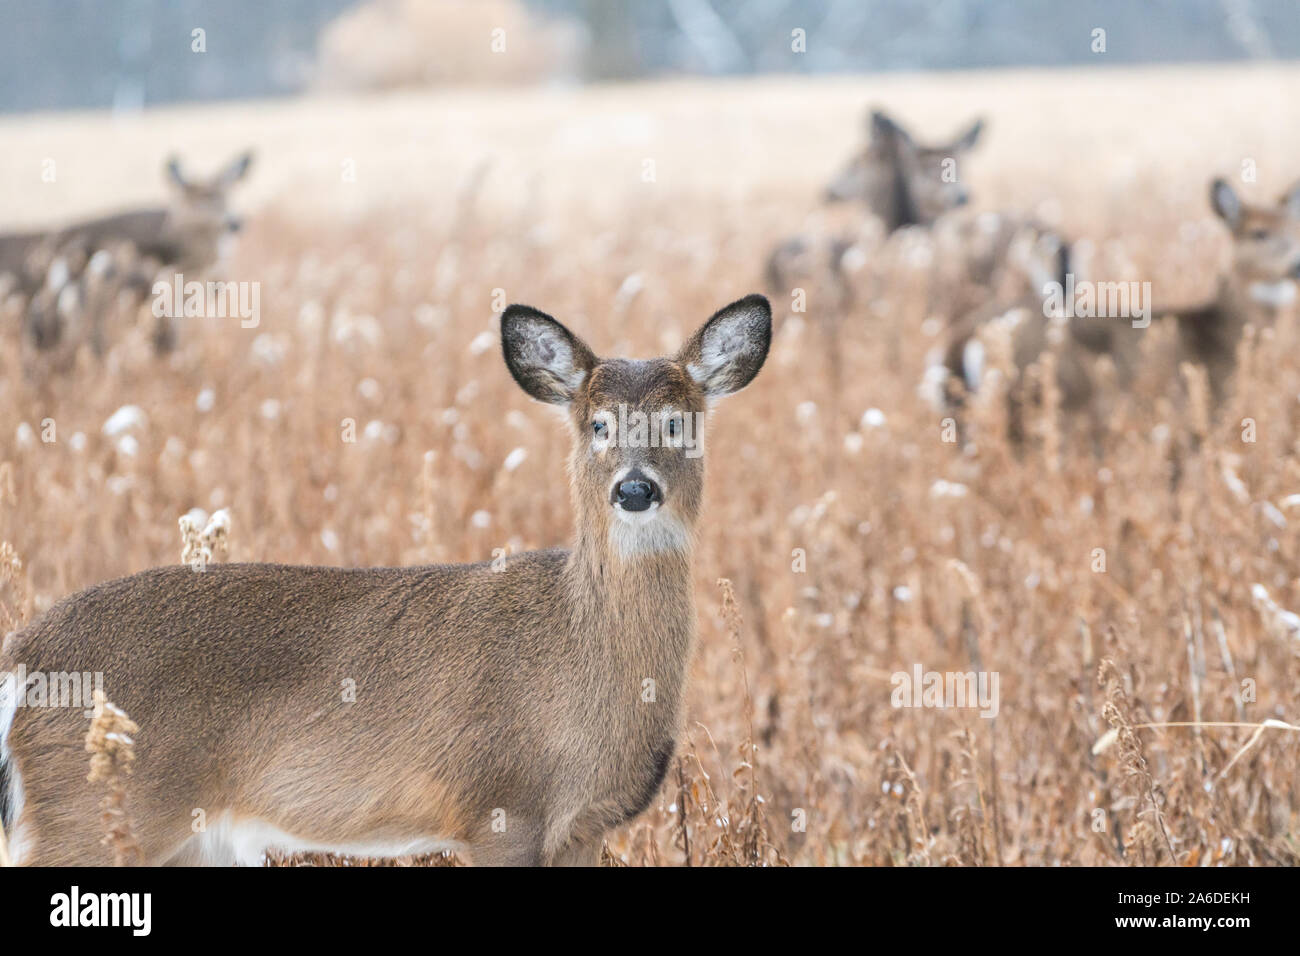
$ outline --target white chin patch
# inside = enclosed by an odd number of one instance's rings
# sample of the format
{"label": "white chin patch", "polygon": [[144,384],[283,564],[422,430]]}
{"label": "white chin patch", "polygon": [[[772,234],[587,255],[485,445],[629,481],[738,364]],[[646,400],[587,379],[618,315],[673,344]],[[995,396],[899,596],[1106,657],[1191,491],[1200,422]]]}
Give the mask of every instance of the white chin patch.
{"label": "white chin patch", "polygon": [[231,259],[238,244],[238,238],[233,232],[227,231],[221,234],[217,241],[217,258],[218,264],[224,265]]}
{"label": "white chin patch", "polygon": [[1285,279],[1273,282],[1255,282],[1250,285],[1249,290],[1251,298],[1255,302],[1272,306],[1284,306],[1292,303],[1296,297],[1296,286],[1294,281]]}
{"label": "white chin patch", "polygon": [[650,508],[640,511],[628,511],[617,505],[612,506],[618,520],[631,525],[641,525],[648,524],[656,518],[660,508],[659,502],[651,502]]}
{"label": "white chin patch", "polygon": [[675,516],[661,511],[657,501],[650,508],[640,512],[628,512],[614,505],[616,520],[610,524],[609,536],[611,548],[624,560],[643,555],[686,550],[689,540],[687,530]]}

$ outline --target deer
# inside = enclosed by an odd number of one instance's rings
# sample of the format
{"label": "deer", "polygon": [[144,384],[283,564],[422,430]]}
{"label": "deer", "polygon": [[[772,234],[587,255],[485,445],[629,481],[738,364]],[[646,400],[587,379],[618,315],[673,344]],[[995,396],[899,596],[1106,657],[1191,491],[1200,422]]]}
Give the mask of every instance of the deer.
{"label": "deer", "polygon": [[[209,177],[191,177],[184,172],[178,157],[168,158],[164,174],[174,194],[166,206],[138,208],[85,220],[62,228],[0,235],[0,276],[9,274],[11,287],[29,303],[25,332],[39,348],[49,348],[61,342],[63,328],[69,324],[58,301],[86,297],[76,285],[82,281],[84,268],[97,252],[109,252],[119,259],[124,246],[140,265],[117,279],[143,300],[158,268],[169,268],[182,272],[203,272],[219,261],[225,242],[242,228],[242,219],[229,210],[228,191],[245,177],[252,163],[252,152],[244,152]],[[160,326],[154,337],[160,346],[170,341],[169,330]],[[74,293],[64,295],[71,285]]]}
{"label": "deer", "polygon": [[[970,193],[957,171],[964,157],[980,143],[986,124],[983,118],[975,118],[963,132],[939,146],[921,144],[905,127],[879,109],[869,113],[867,144],[826,187],[823,198],[829,204],[860,203],[870,215],[857,235],[841,234],[824,243],[832,314],[859,300],[881,300],[881,274],[865,275],[866,290],[854,273],[871,258],[871,245],[904,229],[922,229],[931,265],[927,279],[926,317],[941,317],[951,329],[971,325],[973,316],[994,304],[1005,310],[1023,296],[1026,250],[1041,261],[1031,268],[1056,274],[1056,254],[1067,255],[1071,243],[1054,228],[1033,217],[1010,212],[978,211],[969,207]],[[779,244],[767,260],[766,277],[770,291],[788,295],[797,282],[815,278],[817,243],[803,236]],[[840,334],[833,326],[828,337],[834,343]]]}
{"label": "deer", "polygon": [[[1231,254],[1228,267],[1220,272],[1214,299],[1193,308],[1151,308],[1150,319],[1177,323],[1177,366],[1188,362],[1205,368],[1212,405],[1221,405],[1229,391],[1239,345],[1246,326],[1264,327],[1272,324],[1283,310],[1293,307],[1300,270],[1300,181],[1293,185],[1272,205],[1245,204],[1225,179],[1214,178],[1209,187],[1210,207],[1229,229]],[[1063,412],[1070,413],[1091,407],[1097,392],[1093,367],[1096,359],[1105,357],[1114,364],[1117,385],[1125,389],[1136,379],[1146,328],[1121,317],[1049,317],[1044,307],[1047,277],[1064,289],[1073,266],[1067,252],[1061,252],[1058,277],[1045,276],[1040,268],[1029,269],[1026,292],[1010,303],[994,301],[954,324],[937,371],[948,383],[963,382],[964,388],[945,388],[942,405],[960,406],[962,393],[978,391],[982,359],[981,330],[1015,311],[1008,325],[1015,378],[1010,393],[1013,438],[1019,437],[1020,406],[1032,397],[1025,387],[1025,372],[1050,347],[1057,349],[1057,383]]]}
{"label": "deer", "polygon": [[[257,864],[268,847],[388,857],[450,849],[477,865],[596,865],[607,833],[648,808],[673,760],[682,724],[683,697],[697,629],[691,582],[692,550],[702,503],[705,447],[689,433],[717,401],[751,383],[765,362],[771,339],[771,307],[762,295],[748,295],[713,314],[671,358],[600,358],[559,320],[526,305],[511,305],[501,314],[500,331],[505,365],[527,396],[560,409],[567,422],[571,498],[577,526],[571,547],[513,554],[495,563],[367,569],[250,564],[163,567],[92,587],[64,599],[5,640],[1,656],[0,789],[10,848],[21,864],[103,864],[98,793],[86,785],[85,719],[80,708],[27,706],[13,673],[101,672],[104,694],[140,726],[126,800],[145,864]],[[656,443],[623,426],[631,411],[661,422]],[[354,686],[350,703],[339,688]]]}
{"label": "deer", "polygon": [[1271,326],[1281,312],[1294,308],[1300,269],[1300,181],[1294,184],[1272,205],[1245,203],[1225,179],[1217,178],[1210,183],[1210,205],[1217,216],[1226,224],[1231,237],[1231,257],[1229,267],[1220,274],[1215,299],[1194,309],[1156,311],[1155,318],[1174,316],[1177,322],[1180,359],[1204,365],[1214,403],[1222,403],[1230,388],[1230,379],[1236,368],[1237,350],[1247,324],[1259,328]]}
{"label": "deer", "polygon": [[[969,128],[945,144],[923,146],[903,126],[883,111],[875,108],[868,114],[866,142],[825,188],[821,199],[828,205],[860,205],[879,232],[885,237],[908,225],[929,228],[942,215],[969,202],[969,193],[955,176],[944,175],[947,168],[975,147],[983,131],[983,119],[975,119]],[[854,236],[844,235],[821,241],[803,235],[780,242],[768,257],[765,272],[771,292],[788,292],[798,279],[814,271],[817,246],[822,245],[829,273],[841,284],[841,259],[856,245]]]}
{"label": "deer", "polygon": [[887,234],[908,225],[930,225],[945,213],[969,202],[968,190],[955,176],[944,176],[945,162],[954,162],[976,146],[984,129],[984,120],[978,117],[962,132],[947,142],[935,145],[922,145],[902,125],[882,111],[872,110],[869,120],[868,142],[825,187],[824,200],[830,203],[859,202],[881,219]]}

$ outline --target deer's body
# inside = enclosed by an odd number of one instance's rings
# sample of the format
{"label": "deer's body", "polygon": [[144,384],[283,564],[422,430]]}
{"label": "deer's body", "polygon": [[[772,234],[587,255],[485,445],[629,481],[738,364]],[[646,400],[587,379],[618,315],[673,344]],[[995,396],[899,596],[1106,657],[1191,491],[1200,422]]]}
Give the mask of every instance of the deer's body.
{"label": "deer's body", "polygon": [[93,252],[119,242],[129,242],[143,255],[154,257],[162,264],[179,263],[185,246],[184,237],[168,227],[169,211],[163,207],[132,210],[88,220],[51,232],[25,232],[0,235],[0,274],[7,273],[17,277],[20,289],[28,294],[35,292],[45,277],[39,254],[44,250],[48,259],[57,254],[77,250]]}
{"label": "deer's body", "polygon": [[[741,380],[699,384],[693,373],[740,348],[756,373],[767,347],[767,303],[755,297],[738,303],[744,321],[696,342],[677,360],[597,360],[558,323],[530,310],[512,321],[505,342],[512,373],[534,397],[570,405],[578,435],[571,462],[577,530],[575,549],[530,552],[493,564],[355,570],[254,564],[156,569],[88,589],[60,602],[4,645],[0,672],[102,672],[105,692],[141,726],[127,803],[146,862],[256,862],[268,846],[384,856],[457,848],[479,864],[597,863],[604,834],[648,807],[673,756],[696,625],[690,578],[691,530],[698,510],[700,466],[674,447],[645,453],[598,447],[583,434],[612,397],[633,406],[695,409]],[[85,718],[80,708],[14,707],[12,699],[0,705],[10,841],[25,863],[106,863],[97,806],[102,795],[86,785]],[[208,829],[190,830],[200,809]]]}
{"label": "deer's body", "polygon": [[46,238],[46,234],[35,232],[17,232],[0,235],[0,277],[9,276],[15,288],[29,295],[39,286],[39,276],[34,274],[39,271],[33,259],[35,253]]}
{"label": "deer's body", "polygon": [[[7,647],[5,661],[23,662],[28,672],[102,672],[105,687],[142,728],[130,794],[167,793],[156,805],[132,799],[131,809],[145,858],[164,861],[187,849],[210,862],[255,862],[264,850],[258,832],[284,847],[356,852],[476,847],[476,862],[540,862],[583,835],[587,846],[649,805],[675,746],[680,695],[694,627],[685,560],[665,561],[647,578],[644,569],[600,576],[601,557],[548,550],[508,558],[504,572],[489,565],[361,570],[250,565],[162,568],[97,586],[60,603]],[[78,708],[19,708],[10,733],[18,766],[37,760],[22,745],[53,731],[70,747],[70,778],[24,772],[25,805],[39,840],[46,811],[83,817],[85,840],[38,851],[33,863],[106,863],[96,822],[99,793],[85,785],[84,716]],[[321,815],[321,765],[330,765],[335,814]],[[191,811],[203,808],[212,838],[190,837]],[[640,705],[641,681],[654,674],[658,687],[656,705]],[[210,686],[224,690],[196,716],[196,704]],[[196,739],[162,733],[179,725],[195,726]],[[505,833],[491,833],[496,808],[504,811]],[[345,681],[355,681],[355,702],[344,701]],[[611,738],[626,742],[614,752],[602,745]],[[621,609],[616,623],[601,606]]]}

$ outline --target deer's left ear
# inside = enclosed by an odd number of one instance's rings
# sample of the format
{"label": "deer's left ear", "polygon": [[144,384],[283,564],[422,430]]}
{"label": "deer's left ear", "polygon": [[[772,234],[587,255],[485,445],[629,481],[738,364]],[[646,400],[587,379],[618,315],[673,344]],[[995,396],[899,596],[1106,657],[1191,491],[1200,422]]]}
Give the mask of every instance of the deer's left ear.
{"label": "deer's left ear", "polygon": [[165,166],[165,172],[168,179],[177,186],[183,189],[187,187],[188,183],[182,171],[179,159],[175,156],[169,157]]}
{"label": "deer's left ear", "polygon": [[1214,210],[1228,225],[1234,231],[1240,223],[1242,216],[1242,203],[1233,189],[1223,178],[1216,178],[1211,185],[1211,205]]}
{"label": "deer's left ear", "polygon": [[977,143],[982,133],[984,122],[983,117],[976,119],[968,130],[957,139],[953,146],[954,150],[959,151],[968,150],[974,147]]}
{"label": "deer's left ear", "polygon": [[718,398],[743,388],[758,374],[767,356],[771,335],[771,310],[767,299],[763,295],[754,294],[726,306],[709,319],[682,348],[676,358],[710,398]]}
{"label": "deer's left ear", "polygon": [[240,180],[247,174],[253,159],[253,154],[250,150],[235,158],[228,166],[224,168],[218,176],[219,181],[224,185],[230,185]]}
{"label": "deer's left ear", "polygon": [[1300,220],[1300,181],[1298,181],[1281,197],[1280,204],[1285,210],[1289,217]]}
{"label": "deer's left ear", "polygon": [[912,142],[910,134],[891,117],[882,110],[874,109],[868,113],[867,126],[871,139],[876,142],[884,143],[899,141],[909,144]]}

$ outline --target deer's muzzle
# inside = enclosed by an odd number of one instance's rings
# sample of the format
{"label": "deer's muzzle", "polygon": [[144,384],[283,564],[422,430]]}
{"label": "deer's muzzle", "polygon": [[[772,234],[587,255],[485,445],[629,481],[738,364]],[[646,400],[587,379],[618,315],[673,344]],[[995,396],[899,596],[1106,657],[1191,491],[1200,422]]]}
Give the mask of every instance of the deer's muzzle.
{"label": "deer's muzzle", "polygon": [[629,512],[643,512],[662,502],[663,498],[662,491],[656,483],[639,469],[634,468],[616,482],[611,490],[611,505]]}

